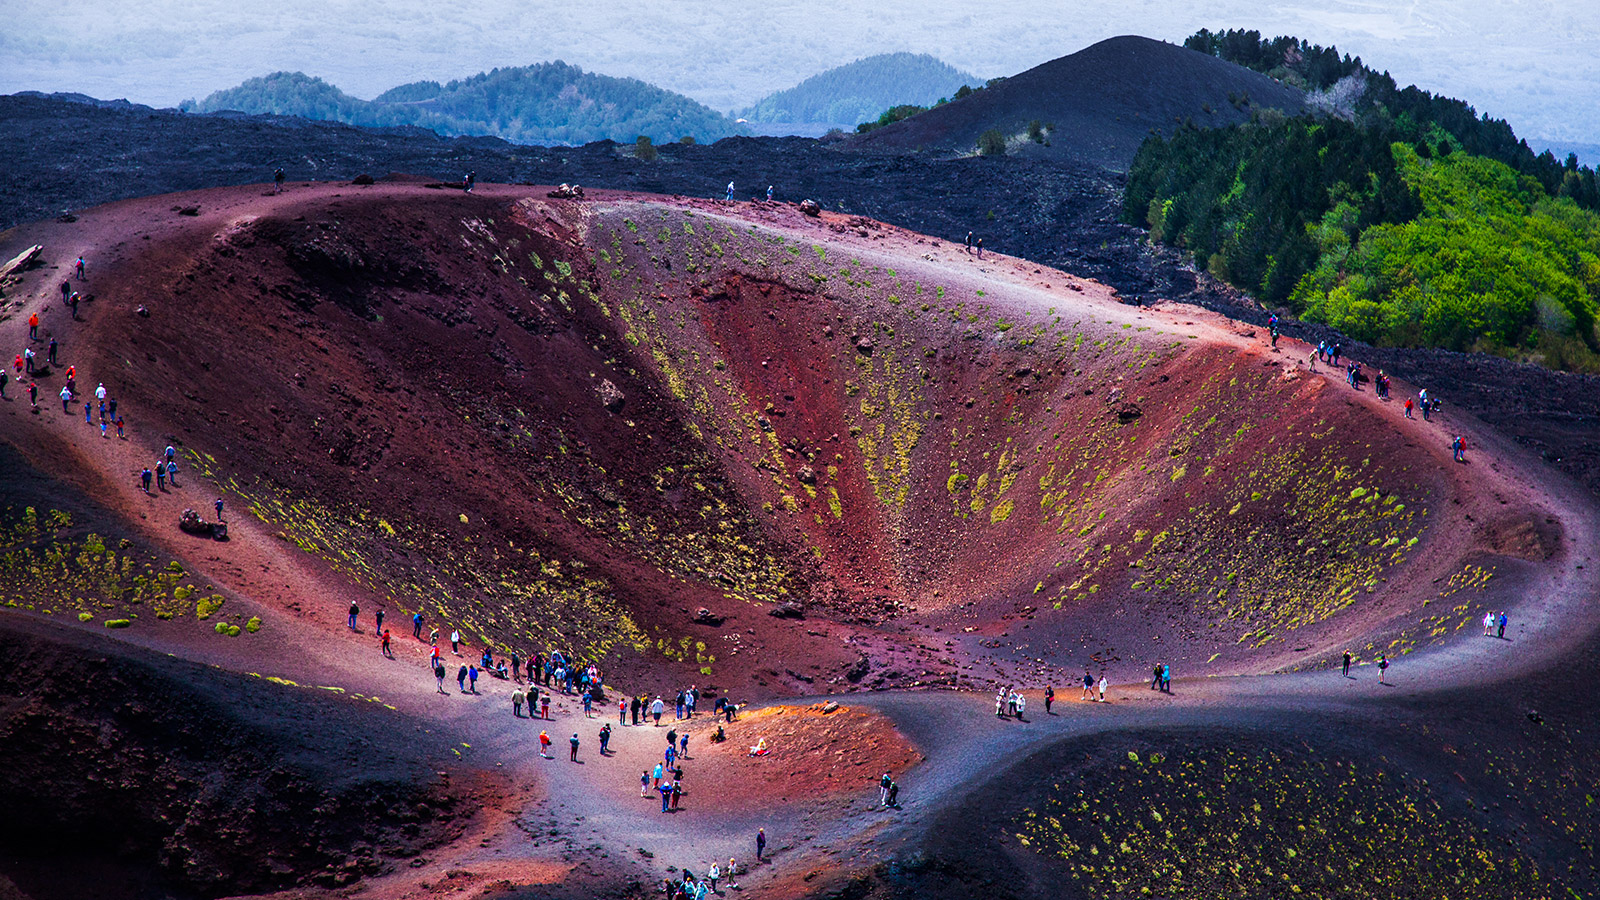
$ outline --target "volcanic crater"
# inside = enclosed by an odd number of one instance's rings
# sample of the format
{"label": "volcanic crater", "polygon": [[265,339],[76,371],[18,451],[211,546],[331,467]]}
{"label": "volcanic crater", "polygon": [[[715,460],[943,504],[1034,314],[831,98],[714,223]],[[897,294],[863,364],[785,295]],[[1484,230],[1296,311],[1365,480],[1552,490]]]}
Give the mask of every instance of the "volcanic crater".
{"label": "volcanic crater", "polygon": [[[1327,670],[1347,648],[1363,661],[1444,647],[1482,619],[1569,575],[1581,500],[1540,491],[1494,436],[1464,417],[1424,422],[1310,364],[1306,346],[1189,306],[1129,306],[1099,283],[858,218],[774,203],[727,203],[598,191],[577,203],[524,187],[483,185],[471,194],[411,180],[366,185],[293,185],[281,196],[251,186],[116,203],[5,235],[45,246],[45,263],[7,291],[41,312],[86,386],[104,381],[127,412],[129,440],[115,440],[46,405],[6,404],[4,438],[42,476],[74,487],[42,526],[44,495],[7,486],[10,513],[13,553],[57,551],[60,580],[7,578],[6,605],[85,629],[116,619],[130,641],[243,672],[370,694],[375,717],[386,704],[483,735],[452,752],[476,767],[522,741],[400,693],[432,689],[419,643],[403,633],[412,613],[497,655],[559,647],[604,666],[606,686],[636,696],[679,681],[738,701],[903,688],[993,690],[996,685],[1061,686],[1085,669],[1130,683],[1165,661],[1182,677]],[[341,631],[348,603],[386,610],[404,647],[381,671]],[[233,515],[228,544],[205,543],[172,527],[184,506],[206,509],[220,495]],[[92,260],[84,322],[71,321],[55,292],[78,254]],[[135,476],[170,443],[183,465],[182,484],[147,495]],[[1535,624],[1552,648],[1583,637],[1553,615]],[[305,872],[238,879],[238,889],[292,884]],[[1472,435],[1467,463],[1450,459],[1452,433]],[[60,369],[35,378],[47,400],[62,387]],[[525,795],[552,804],[544,778],[528,777]]]}

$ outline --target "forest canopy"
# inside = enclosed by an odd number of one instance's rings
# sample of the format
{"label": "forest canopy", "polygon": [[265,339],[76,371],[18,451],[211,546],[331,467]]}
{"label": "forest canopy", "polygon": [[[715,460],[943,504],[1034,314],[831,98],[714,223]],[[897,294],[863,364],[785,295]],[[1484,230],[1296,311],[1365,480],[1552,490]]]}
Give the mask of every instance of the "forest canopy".
{"label": "forest canopy", "polygon": [[1258,114],[1250,123],[1219,129],[1181,128],[1168,139],[1152,137],[1142,146],[1130,170],[1124,197],[1124,220],[1149,228],[1152,239],[1181,247],[1211,274],[1312,321],[1326,323],[1373,344],[1488,351],[1574,370],[1600,371],[1594,303],[1600,292],[1600,201],[1594,170],[1531,151],[1504,122],[1477,115],[1469,105],[1410,87],[1398,91],[1387,75],[1372,73],[1354,59],[1289,37],[1264,41],[1254,32],[1199,33],[1187,43],[1314,91],[1311,115]]}

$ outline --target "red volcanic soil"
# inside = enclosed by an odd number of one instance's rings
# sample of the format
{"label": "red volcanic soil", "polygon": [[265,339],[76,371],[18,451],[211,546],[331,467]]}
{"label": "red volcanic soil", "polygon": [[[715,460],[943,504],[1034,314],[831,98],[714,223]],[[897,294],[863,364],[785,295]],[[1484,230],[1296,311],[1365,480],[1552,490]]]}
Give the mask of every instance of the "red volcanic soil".
{"label": "red volcanic soil", "polygon": [[[1261,681],[1192,677],[1322,669],[1346,647],[1367,663],[1383,652],[1441,683],[1467,684],[1495,666],[1490,645],[1462,644],[1487,608],[1513,612],[1517,641],[1555,655],[1586,637],[1588,503],[1459,413],[1424,422],[1307,366],[1307,348],[1191,308],[1130,308],[1097,283],[849,216],[806,217],[793,207],[601,193],[580,204],[505,185],[466,194],[407,183],[297,187],[280,196],[244,187],[122,202],[5,234],[0,257],[40,242],[44,261],[8,288],[3,329],[19,346],[35,310],[86,394],[103,382],[128,422],[127,440],[106,437],[56,402],[63,370],[40,376],[40,409],[13,398],[0,408],[6,459],[0,587],[6,617],[41,618],[135,656],[170,653],[262,686],[316,729],[315,697],[379,728],[424,735],[407,764],[493,777],[473,828],[406,864],[380,849],[373,896],[552,882],[549,891],[634,896],[675,867],[748,854],[754,826],[780,834],[778,862],[750,876],[784,894],[812,891],[813,852],[885,854],[1032,743],[1143,716],[1202,716],[1205,702],[1260,703]],[[620,693],[668,694],[687,684],[744,702],[859,691],[839,712],[799,706],[750,711],[715,749],[696,724],[686,810],[661,818],[632,793],[659,750],[656,729],[618,728],[606,758],[574,696],[558,696],[550,722],[513,718],[507,682],[481,678],[477,695],[434,688],[411,614],[466,642],[449,674],[488,648],[497,657],[560,649],[603,671],[602,721]],[[1172,664],[1181,692],[1011,724],[1012,740],[993,741],[983,699],[996,683],[1065,689],[1086,667],[1119,683],[1142,678],[1156,662]],[[903,817],[864,817],[883,768],[921,789]],[[177,515],[222,496],[231,531],[225,544],[177,531]],[[324,870],[240,865],[237,890],[306,886]],[[70,321],[56,289],[80,253],[90,261],[82,321]],[[181,463],[178,484],[144,494],[136,477],[170,443]],[[893,688],[967,689],[929,718]],[[1307,708],[1323,702],[1322,672],[1274,680]],[[393,660],[378,655],[370,617],[381,608],[397,642]],[[207,894],[219,883],[168,871],[170,883]],[[542,728],[556,741],[556,759],[540,758],[532,742]],[[739,754],[764,735],[775,751],[757,761]],[[174,692],[160,689],[138,703],[169,710]],[[1447,452],[1453,434],[1468,435],[1466,463]],[[561,752],[575,731],[585,747],[577,763]],[[0,797],[33,798],[9,775]]]}
{"label": "red volcanic soil", "polygon": [[[1128,168],[1138,147],[1152,131],[1168,135],[1187,120],[1212,128],[1248,120],[1255,109],[1275,108],[1292,114],[1302,106],[1303,93],[1251,70],[1187,48],[1137,36],[1114,37],[1003,80],[973,94],[853,139],[855,146],[867,149],[973,154],[981,133],[996,128],[1008,138],[1014,152],[1046,158],[1072,158],[1120,171]],[[1050,128],[1046,141],[1037,143],[1026,139],[1030,121]]]}
{"label": "red volcanic soil", "polygon": [[[690,751],[696,767],[716,772],[713,783],[704,787],[727,799],[729,812],[750,813],[778,804],[806,804],[841,794],[860,795],[864,786],[875,786],[884,771],[900,776],[922,760],[921,754],[897,731],[893,721],[873,710],[830,702],[802,706],[776,705],[748,712],[728,724],[714,719],[692,720]],[[721,726],[727,739],[719,744],[710,739]],[[768,752],[757,757],[750,752],[764,741]]]}

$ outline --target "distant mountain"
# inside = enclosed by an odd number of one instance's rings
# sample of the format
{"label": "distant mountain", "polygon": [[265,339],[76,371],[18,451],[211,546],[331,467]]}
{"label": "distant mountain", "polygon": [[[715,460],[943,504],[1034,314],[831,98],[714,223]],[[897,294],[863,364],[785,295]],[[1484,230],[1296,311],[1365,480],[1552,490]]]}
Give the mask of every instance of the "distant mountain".
{"label": "distant mountain", "polygon": [[876,118],[889,107],[908,104],[930,106],[940,99],[950,97],[963,85],[980,85],[982,81],[929,55],[898,52],[872,56],[819,73],[791,88],[770,94],[742,113],[743,118],[760,123],[807,123],[849,126]]}
{"label": "distant mountain", "polygon": [[400,85],[369,101],[353,97],[321,79],[296,72],[277,72],[184,104],[185,111],[206,113],[230,110],[254,114],[273,114],[367,126],[411,125],[430,129],[446,136],[489,135],[524,144],[580,144],[607,139],[629,143],[642,134],[664,143],[687,135],[704,142],[746,132],[724,115],[683,96],[634,79],[596,75],[558,61],[524,67],[502,68],[445,84],[429,81]]}
{"label": "distant mountain", "polygon": [[996,131],[1009,152],[1051,158],[1071,158],[1125,171],[1141,143],[1151,133],[1169,134],[1187,120],[1202,126],[1220,126],[1248,120],[1255,112],[1270,108],[1294,115],[1304,106],[1304,93],[1256,72],[1203,53],[1139,36],[1115,37],[991,84],[984,89],[852,139],[862,149],[973,153],[985,132]]}

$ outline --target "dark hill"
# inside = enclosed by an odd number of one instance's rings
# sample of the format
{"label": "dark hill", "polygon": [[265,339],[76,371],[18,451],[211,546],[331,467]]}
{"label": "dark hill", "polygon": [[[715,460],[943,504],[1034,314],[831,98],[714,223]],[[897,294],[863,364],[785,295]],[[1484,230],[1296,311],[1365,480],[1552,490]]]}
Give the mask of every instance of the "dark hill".
{"label": "dark hill", "polygon": [[[1247,120],[1253,111],[1269,107],[1296,113],[1303,104],[1301,92],[1237,65],[1178,46],[1138,36],[1115,37],[991,85],[987,89],[855,139],[861,148],[959,153],[975,152],[979,135],[994,128],[1006,135],[1011,152],[1078,159],[1122,171],[1127,169],[1138,146],[1152,130],[1167,135],[1188,118],[1203,126],[1221,126]],[[1027,139],[1028,124],[1034,120],[1053,128],[1039,144]]]}

